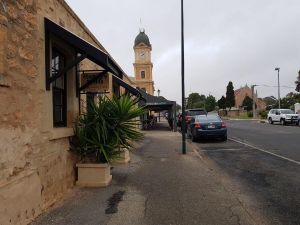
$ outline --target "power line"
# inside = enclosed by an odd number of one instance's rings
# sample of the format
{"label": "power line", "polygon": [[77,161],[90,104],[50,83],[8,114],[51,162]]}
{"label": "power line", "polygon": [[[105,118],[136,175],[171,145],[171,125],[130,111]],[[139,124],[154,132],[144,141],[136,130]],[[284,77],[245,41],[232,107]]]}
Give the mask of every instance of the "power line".
{"label": "power line", "polygon": [[[278,86],[267,85],[263,84],[260,84],[256,86],[268,87],[273,88],[278,88]],[[282,88],[292,89],[296,88],[294,87],[284,85],[279,86]]]}

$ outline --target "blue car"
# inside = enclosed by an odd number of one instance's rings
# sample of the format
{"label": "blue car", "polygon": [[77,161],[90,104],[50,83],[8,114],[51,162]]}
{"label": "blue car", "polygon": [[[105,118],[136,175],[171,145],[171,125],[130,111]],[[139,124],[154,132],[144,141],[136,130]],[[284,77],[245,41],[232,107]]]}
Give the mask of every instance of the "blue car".
{"label": "blue car", "polygon": [[191,136],[191,138],[193,142],[197,140],[203,139],[207,139],[211,138],[216,139],[220,139],[224,141],[227,141],[227,128],[225,124],[220,117],[216,114],[210,114],[206,115],[199,115],[192,118],[191,122],[188,126],[187,133],[190,138]]}

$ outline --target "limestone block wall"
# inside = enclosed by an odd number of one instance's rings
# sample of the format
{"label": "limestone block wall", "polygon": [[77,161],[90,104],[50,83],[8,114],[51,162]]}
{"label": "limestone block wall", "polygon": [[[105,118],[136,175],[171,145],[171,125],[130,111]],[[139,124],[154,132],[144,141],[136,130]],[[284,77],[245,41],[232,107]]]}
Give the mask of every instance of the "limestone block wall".
{"label": "limestone block wall", "polygon": [[75,177],[75,169],[74,165],[77,160],[76,156],[72,155],[69,151],[68,137],[72,134],[72,121],[78,113],[78,100],[75,95],[74,78],[70,78],[68,92],[68,126],[64,128],[53,128],[52,107],[52,92],[45,89],[45,49],[44,16],[57,23],[105,51],[103,47],[88,30],[63,0],[0,0],[0,157],[0,224],[27,224],[61,197],[70,188],[74,185]]}

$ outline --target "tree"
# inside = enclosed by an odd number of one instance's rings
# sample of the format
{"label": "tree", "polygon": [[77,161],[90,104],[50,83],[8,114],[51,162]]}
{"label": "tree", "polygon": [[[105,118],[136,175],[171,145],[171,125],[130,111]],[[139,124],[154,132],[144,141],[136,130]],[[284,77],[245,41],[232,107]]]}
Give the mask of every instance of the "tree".
{"label": "tree", "polygon": [[178,112],[182,109],[181,105],[177,104],[176,105],[176,112]]}
{"label": "tree", "polygon": [[234,90],[233,83],[230,81],[227,86],[226,97],[226,107],[229,107],[231,110],[231,107],[235,106],[235,99]]}
{"label": "tree", "polygon": [[[284,108],[293,109],[295,104],[296,103],[300,102],[300,93],[295,93],[291,92],[289,93],[283,98],[281,98],[281,108]],[[275,106],[276,109],[278,106],[278,101]]]}
{"label": "tree", "polygon": [[215,110],[216,104],[216,100],[214,96],[210,95],[206,98],[205,105],[205,107],[208,112]]}
{"label": "tree", "polygon": [[245,106],[247,111],[251,111],[253,108],[253,99],[251,98],[247,95],[246,95],[242,103],[242,105],[244,108]]}
{"label": "tree", "polygon": [[296,89],[294,89],[298,92],[300,92],[300,71],[299,69],[297,80],[295,81],[296,87]]}
{"label": "tree", "polygon": [[188,98],[187,105],[187,109],[200,108],[203,104],[204,106],[206,98],[205,95],[201,95],[198,93],[191,93]]}
{"label": "tree", "polygon": [[220,109],[225,109],[226,107],[226,99],[223,95],[218,101],[217,103]]}

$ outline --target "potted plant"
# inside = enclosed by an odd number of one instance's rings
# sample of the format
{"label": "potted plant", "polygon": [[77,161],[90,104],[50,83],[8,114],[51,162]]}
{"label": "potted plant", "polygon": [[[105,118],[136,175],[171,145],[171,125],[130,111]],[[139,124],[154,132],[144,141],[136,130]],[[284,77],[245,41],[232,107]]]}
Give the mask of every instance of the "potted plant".
{"label": "potted plant", "polygon": [[132,141],[138,141],[143,137],[142,133],[135,129],[138,122],[137,118],[146,111],[142,108],[138,107],[130,96],[125,95],[120,97],[115,97],[111,100],[106,97],[98,97],[97,104],[93,101],[88,103],[86,112],[77,118],[74,125],[74,135],[70,140],[71,150],[80,156],[81,160],[77,165],[78,171],[78,179],[76,184],[82,186],[92,186],[96,187],[101,186],[106,186],[110,183],[112,176],[110,173],[110,167],[109,163],[114,159],[118,158],[124,149],[130,148]]}

